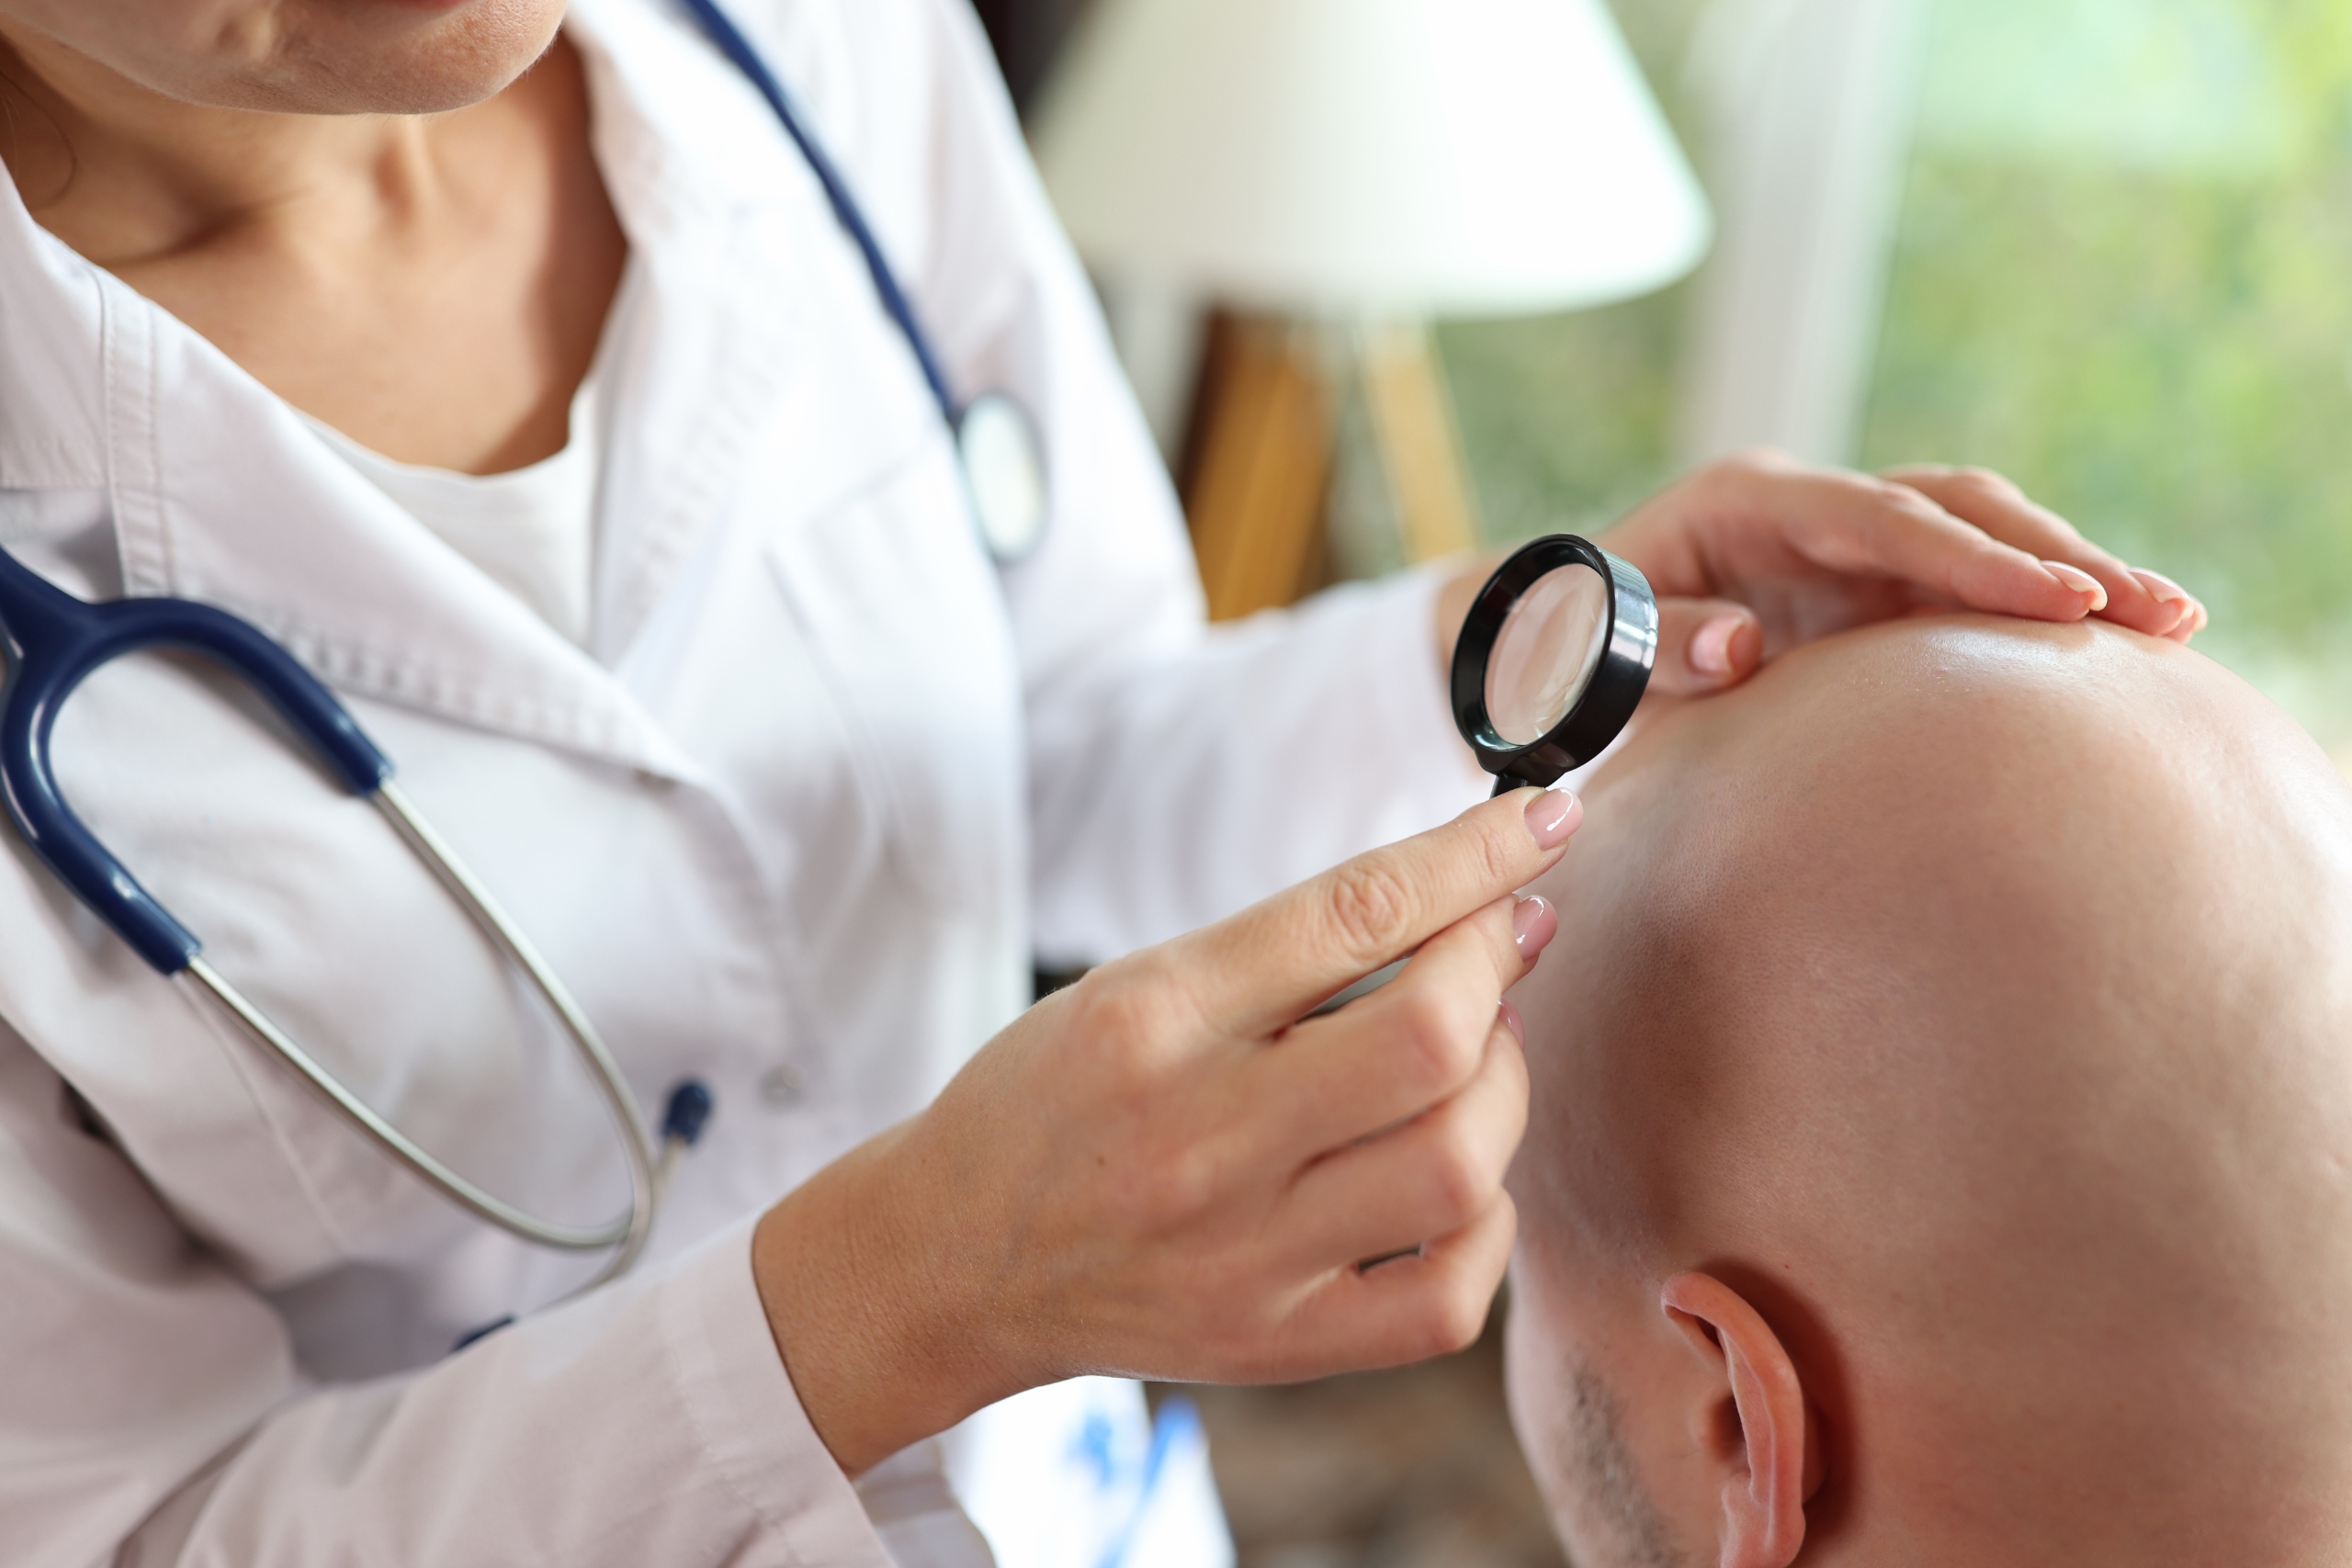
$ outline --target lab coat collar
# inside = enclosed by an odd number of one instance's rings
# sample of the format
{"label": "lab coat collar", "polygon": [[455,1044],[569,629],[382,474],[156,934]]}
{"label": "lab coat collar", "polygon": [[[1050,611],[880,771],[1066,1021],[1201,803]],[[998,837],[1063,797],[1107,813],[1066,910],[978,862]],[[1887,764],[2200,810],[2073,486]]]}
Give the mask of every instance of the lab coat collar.
{"label": "lab coat collar", "polygon": [[[698,37],[641,0],[575,0],[565,28],[588,69],[596,158],[631,248],[634,297],[616,308],[623,335],[605,346],[606,403],[599,427],[610,432],[600,498],[594,651],[608,663],[620,664],[714,517],[733,495],[752,442],[804,355],[791,351],[807,332],[801,289],[747,256],[773,233],[777,208],[799,208],[791,225],[805,232],[822,195],[751,85]],[[747,276],[771,287],[745,288]]]}
{"label": "lab coat collar", "polygon": [[750,444],[784,389],[799,312],[775,292],[737,286],[759,208],[808,204],[815,188],[749,87],[695,37],[635,0],[582,0],[566,25],[589,62],[597,152],[634,254],[627,338],[608,346],[606,479],[600,501],[599,599],[592,655],[571,644],[353,471],[289,408],[198,334],[39,228],[6,179],[0,184],[0,489],[106,489],[111,501],[126,593],[202,599],[254,620],[337,687],[679,778],[696,772],[612,671],[740,479]]}
{"label": "lab coat collar", "polygon": [[656,234],[714,212],[792,205],[816,188],[806,164],[784,139],[772,112],[750,82],[662,0],[571,0],[564,33],[588,62],[595,109],[596,153],[610,193],[634,242],[639,225]]}
{"label": "lab coat collar", "polygon": [[103,275],[35,226],[5,169],[0,169],[0,490],[101,490],[106,485],[106,423],[99,345],[102,341],[100,290]]}

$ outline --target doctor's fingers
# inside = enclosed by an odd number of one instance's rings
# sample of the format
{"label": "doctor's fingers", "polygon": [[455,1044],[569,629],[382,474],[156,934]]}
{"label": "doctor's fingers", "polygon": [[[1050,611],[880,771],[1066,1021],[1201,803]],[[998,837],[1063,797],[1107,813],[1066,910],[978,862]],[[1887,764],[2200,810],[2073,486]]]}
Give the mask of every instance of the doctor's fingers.
{"label": "doctor's fingers", "polygon": [[1441,827],[1363,855],[1215,925],[1172,941],[1159,950],[1170,972],[1182,976],[1190,1002],[1204,1023],[1228,1036],[1261,1039],[1290,1024],[1345,987],[1421,946],[1434,935],[1531,882],[1560,859],[1582,813],[1572,795],[1528,788],[1485,802]]}
{"label": "doctor's fingers", "polygon": [[1663,598],[1658,601],[1659,626],[1657,659],[1648,689],[1668,697],[1702,695],[1736,685],[1761,666],[1765,638],[1760,616],[1749,606],[1726,599]]}
{"label": "doctor's fingers", "polygon": [[2029,547],[2007,541],[1945,508],[1938,498],[1907,482],[1834,469],[1808,468],[1761,472],[1732,493],[1746,496],[1748,513],[1767,515],[1784,544],[1815,566],[1851,579],[1889,579],[1979,611],[2056,622],[2075,621],[2103,605],[2107,596],[2100,583],[2064,559],[2054,565]]}
{"label": "doctor's fingers", "polygon": [[1302,1343],[1316,1348],[1290,1377],[1401,1365],[1460,1350],[1476,1342],[1487,1320],[1510,1258],[1516,1232],[1516,1213],[1509,1194],[1500,1191],[1471,1222],[1451,1234],[1427,1241],[1415,1252],[1363,1269],[1351,1264],[1331,1271],[1295,1311],[1293,1327]]}
{"label": "doctor's fingers", "polygon": [[1983,530],[1987,536],[2046,561],[2067,564],[2098,581],[2107,601],[2093,612],[2102,617],[2149,635],[2187,637],[2202,621],[2203,609],[2186,590],[2155,573],[2136,571],[2120,558],[2087,540],[2064,518],[2033,502],[2019,487],[2000,474],[1984,468],[1917,465],[1887,470],[1883,478],[1923,494],[1953,515]]}
{"label": "doctor's fingers", "polygon": [[1463,1091],[1485,1068],[1503,993],[1525,976],[1557,930],[1557,915],[1543,899],[1505,899],[1493,903],[1429,941],[1391,983],[1334,1013],[1299,1024],[1246,1063],[1243,1081],[1252,1100],[1270,1110],[1265,1134],[1286,1149],[1295,1164],[1335,1154],[1445,1102]]}
{"label": "doctor's fingers", "polygon": [[1298,1176],[1271,1232],[1283,1250],[1328,1266],[1360,1263],[1405,1252],[1470,1224],[1491,1205],[1526,1128],[1529,1077],[1518,1038],[1498,1019],[1489,1034],[1479,1071],[1456,1094],[1397,1127],[1320,1159]]}

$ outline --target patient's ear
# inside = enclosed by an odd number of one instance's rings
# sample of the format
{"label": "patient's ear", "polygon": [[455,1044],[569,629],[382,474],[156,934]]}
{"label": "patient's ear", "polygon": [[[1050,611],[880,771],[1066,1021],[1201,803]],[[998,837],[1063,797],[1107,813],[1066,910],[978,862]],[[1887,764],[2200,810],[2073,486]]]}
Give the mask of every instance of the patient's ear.
{"label": "patient's ear", "polygon": [[1695,1438],[1723,1475],[1720,1568],[1787,1568],[1803,1546],[1806,1526],[1804,1505],[1823,1482],[1821,1434],[1796,1370],[1778,1336],[1744,1297],[1711,1275],[1689,1271],[1668,1280],[1662,1291],[1662,1307],[1712,1371],[1705,1407],[1692,1412]]}

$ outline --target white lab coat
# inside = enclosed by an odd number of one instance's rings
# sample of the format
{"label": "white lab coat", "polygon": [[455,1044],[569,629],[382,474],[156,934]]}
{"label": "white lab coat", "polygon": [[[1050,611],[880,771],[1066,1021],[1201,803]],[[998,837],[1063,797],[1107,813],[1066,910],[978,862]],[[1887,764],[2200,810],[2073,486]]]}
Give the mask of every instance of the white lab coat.
{"label": "white lab coat", "polygon": [[[1305,611],[1207,631],[1178,513],[1077,269],[1050,220],[973,20],[956,0],[738,0],[869,210],[962,388],[1009,387],[1038,413],[1050,456],[1054,523],[1036,558],[1000,573],[978,547],[939,418],[857,257],[759,98],[684,24],[651,0],[578,0],[569,25],[588,62],[597,154],[634,253],[607,365],[593,637],[575,648],[356,475],[291,411],[194,333],[40,231],[0,181],[0,543],[71,592],[205,599],[255,620],[334,685],[401,767],[402,781],[568,979],[650,1108],[687,1074],[710,1083],[718,1107],[630,1278],[537,1315],[590,1265],[527,1248],[476,1224],[377,1154],[246,1043],[188,982],[160,979],[73,902],[10,831],[0,854],[0,1557],[17,1568],[142,1563],[514,1565],[878,1564],[969,1531],[933,1515],[944,1496],[921,1455],[854,1490],[811,1432],[768,1334],[747,1265],[749,1224],[764,1205],[854,1143],[917,1110],[1026,1000],[1031,959],[1091,960],[1189,928],[1476,798],[1431,665],[1426,580],[1332,593]],[[182,660],[148,657],[102,672],[66,711],[56,750],[74,804],[237,981],[379,1108],[501,1194],[561,1218],[601,1218],[624,1194],[611,1135],[558,1034],[368,807],[335,793],[233,689]],[[1027,1396],[1024,1415],[971,1427],[950,1470],[1008,1568],[1087,1567],[1085,1477],[1137,1441],[1132,1388],[1097,1382]],[[454,1355],[459,1335],[511,1313],[523,1320]]]}

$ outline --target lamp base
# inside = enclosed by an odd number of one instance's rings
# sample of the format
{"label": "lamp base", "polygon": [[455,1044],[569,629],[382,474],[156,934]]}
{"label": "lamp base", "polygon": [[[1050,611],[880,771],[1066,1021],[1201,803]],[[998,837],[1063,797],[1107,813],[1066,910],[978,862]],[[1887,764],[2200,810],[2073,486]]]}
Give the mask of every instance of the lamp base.
{"label": "lamp base", "polygon": [[1334,404],[1315,332],[1292,321],[1220,311],[1211,317],[1183,474],[1184,502],[1212,620],[1226,620],[1289,604],[1320,585],[1325,564],[1324,515],[1334,456]]}
{"label": "lamp base", "polygon": [[1355,333],[1355,360],[1407,558],[1417,564],[1476,547],[1480,536],[1450,395],[1428,323],[1417,318],[1363,322]]}
{"label": "lamp base", "polygon": [[1229,619],[1291,603],[1326,583],[1330,571],[1329,516],[1341,434],[1340,407],[1351,378],[1361,390],[1364,424],[1377,468],[1379,528],[1395,530],[1396,545],[1376,550],[1376,557],[1415,564],[1476,547],[1480,532],[1441,363],[1427,323],[1417,319],[1372,320],[1337,332],[1286,319],[1219,310],[1210,320],[1182,472],[1184,502],[1212,620]]}

